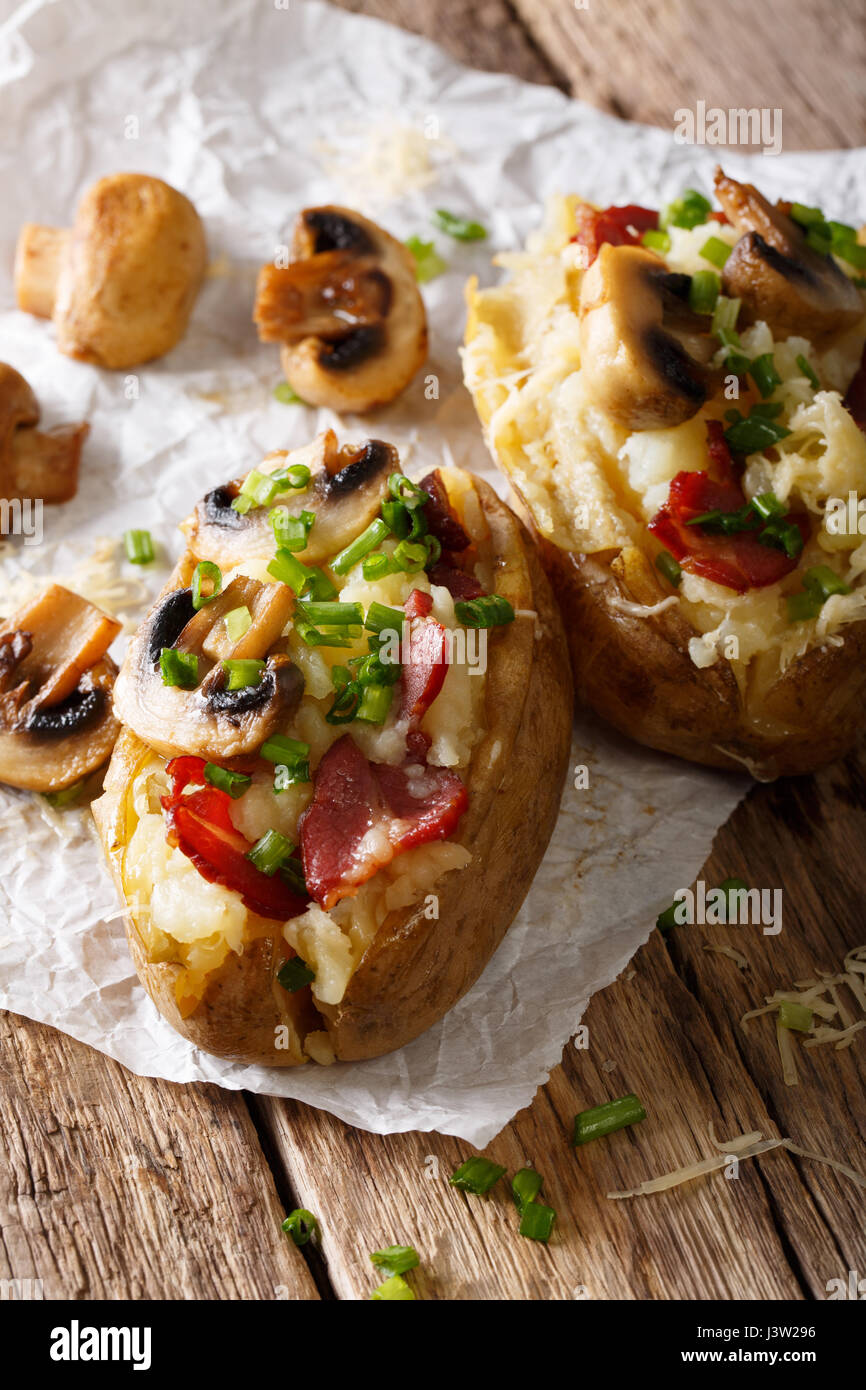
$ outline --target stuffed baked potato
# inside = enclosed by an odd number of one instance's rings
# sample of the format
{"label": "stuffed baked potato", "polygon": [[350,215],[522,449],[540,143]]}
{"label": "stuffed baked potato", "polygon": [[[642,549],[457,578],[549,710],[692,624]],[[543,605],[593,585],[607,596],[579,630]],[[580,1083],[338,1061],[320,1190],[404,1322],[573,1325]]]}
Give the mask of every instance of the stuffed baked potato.
{"label": "stuffed baked potato", "polygon": [[862,726],[866,676],[866,456],[863,368],[859,366],[866,333],[866,248],[855,230],[798,204],[769,204],[756,189],[716,173],[720,211],[692,191],[660,214],[637,206],[600,210],[573,197],[555,199],[526,253],[499,257],[511,276],[497,289],[470,287],[464,370],[493,455],[509,478],[540,541],[542,557],[564,616],[578,695],[623,732],[648,745],[707,765],[748,770],[759,779],[809,771],[848,750]]}
{"label": "stuffed baked potato", "polygon": [[399,1047],[437,1021],[478,978],[527,893],[555,823],[570,747],[572,692],[562,625],[526,529],[483,481],[455,469],[436,470],[418,486],[401,475],[396,450],[378,440],[342,450],[329,430],[304,449],[271,455],[246,478],[211,491],[184,525],[190,547],[131,645],[116,686],[115,707],[123,727],[94,816],[128,911],[128,936],[138,975],[165,1018],[203,1050],[231,1059],[278,1066],[372,1057]]}

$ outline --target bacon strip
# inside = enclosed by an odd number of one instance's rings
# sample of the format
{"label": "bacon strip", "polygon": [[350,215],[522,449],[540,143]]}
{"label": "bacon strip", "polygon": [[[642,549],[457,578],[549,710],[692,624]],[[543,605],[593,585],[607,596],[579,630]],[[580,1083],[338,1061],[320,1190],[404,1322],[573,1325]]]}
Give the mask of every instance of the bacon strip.
{"label": "bacon strip", "polygon": [[578,204],[575,214],[578,230],[571,240],[586,248],[588,255],[587,264],[592,265],[602,244],[607,243],[617,246],[640,244],[644,231],[658,228],[658,212],[636,205],[629,205],[598,210],[594,209],[587,204]]}
{"label": "bacon strip", "polygon": [[429,532],[438,539],[443,549],[456,552],[467,549],[470,544],[470,539],[449,502],[446,489],[438,469],[425,476],[419,485],[428,495],[429,499],[425,505],[425,514]]}
{"label": "bacon strip", "polygon": [[428,768],[414,762],[395,767],[370,763],[349,735],[342,736],[325,754],[316,773],[314,799],[300,819],[300,841],[306,883],[314,900],[327,909],[345,897],[354,896],[362,885],[397,855],[414,846],[450,837],[468,804],[467,792],[459,776],[446,769]]}

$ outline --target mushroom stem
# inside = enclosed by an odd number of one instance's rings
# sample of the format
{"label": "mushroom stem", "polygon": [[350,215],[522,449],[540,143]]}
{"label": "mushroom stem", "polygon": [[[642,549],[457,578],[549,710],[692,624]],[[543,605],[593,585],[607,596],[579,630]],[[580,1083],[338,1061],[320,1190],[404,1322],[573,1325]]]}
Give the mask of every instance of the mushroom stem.
{"label": "mushroom stem", "polygon": [[70,229],[28,223],[21,229],[17,245],[14,270],[15,291],[19,308],[34,315],[49,319],[53,317],[58,280],[62,263],[71,235]]}
{"label": "mushroom stem", "polygon": [[70,500],[76,493],[81,449],[89,430],[87,422],[82,424],[58,426],[47,432],[22,427],[14,434],[11,446],[14,496],[41,500],[46,503],[60,503]]}

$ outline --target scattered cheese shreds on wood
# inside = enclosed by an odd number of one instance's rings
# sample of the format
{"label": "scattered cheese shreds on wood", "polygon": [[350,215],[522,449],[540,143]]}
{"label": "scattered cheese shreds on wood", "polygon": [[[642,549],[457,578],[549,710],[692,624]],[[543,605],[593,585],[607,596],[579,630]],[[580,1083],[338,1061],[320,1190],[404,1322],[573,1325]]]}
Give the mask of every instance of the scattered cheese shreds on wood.
{"label": "scattered cheese shreds on wood", "polygon": [[846,1164],[813,1151],[807,1150],[795,1144],[790,1139],[785,1139],[780,1142],[790,1152],[800,1157],[813,1161],[822,1163],[847,1176],[861,1188],[866,1189],[866,1176]]}
{"label": "scattered cheese shreds on wood", "polygon": [[713,952],[721,954],[732,960],[742,970],[749,969],[749,963],[746,957],[742,952],[731,946],[711,943],[704,943],[703,949],[708,952]]}
{"label": "scattered cheese shreds on wood", "polygon": [[797,1071],[795,1055],[789,1029],[783,1025],[781,1019],[777,1017],[776,1026],[777,1040],[782,1066],[783,1079],[786,1086],[799,1086],[799,1080]]}
{"label": "scattered cheese shreds on wood", "polygon": [[841,1030],[827,1027],[816,1029],[813,1035],[804,1041],[804,1047],[809,1048],[833,1042],[837,1051],[850,1046],[856,1033],[866,1027],[866,1021],[862,1020],[856,1022]]}

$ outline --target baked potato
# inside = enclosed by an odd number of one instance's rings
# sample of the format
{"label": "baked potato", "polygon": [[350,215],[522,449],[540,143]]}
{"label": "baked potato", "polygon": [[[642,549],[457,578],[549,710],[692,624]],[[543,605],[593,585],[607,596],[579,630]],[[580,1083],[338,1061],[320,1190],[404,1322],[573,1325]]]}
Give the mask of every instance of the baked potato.
{"label": "baked potato", "polygon": [[469,283],[464,372],[494,458],[507,476],[531,527],[563,614],[578,697],[628,736],[650,746],[705,765],[748,771],[761,780],[811,771],[850,749],[863,723],[866,677],[866,509],[866,384],[861,359],[866,333],[865,236],[800,204],[769,204],[758,191],[717,171],[716,188],[722,211],[691,190],[660,214],[637,206],[599,209],[574,197],[555,198],[526,252],[498,258],[511,274],[503,285],[483,290]]}
{"label": "baked potato", "polygon": [[562,623],[527,530],[484,481],[458,470],[441,468],[416,485],[400,474],[397,451],[379,440],[341,449],[330,430],[303,449],[270,455],[252,474],[209,492],[184,524],[189,548],[131,644],[115,689],[115,707],[123,727],[94,816],[124,902],[130,948],[140,979],[165,1018],[204,1051],[235,1060],[276,1066],[370,1058],[400,1047],[439,1020],[476,980],[521,906],[554,827],[569,754],[573,695]]}

